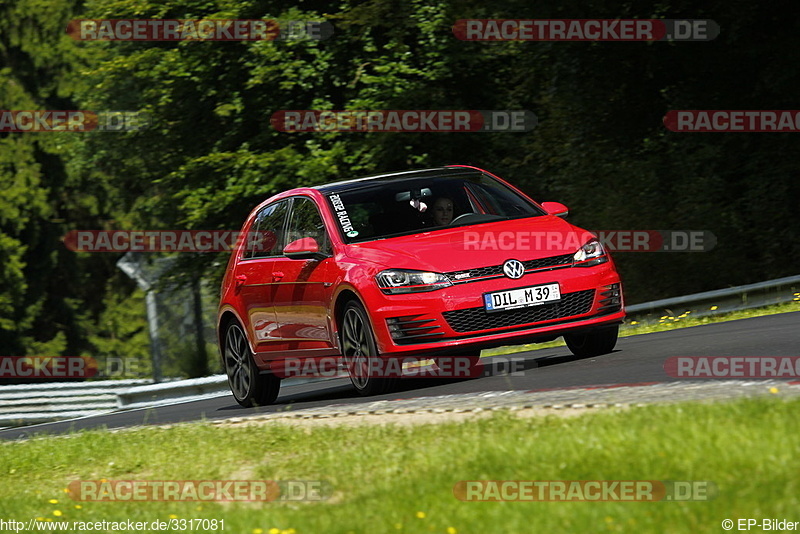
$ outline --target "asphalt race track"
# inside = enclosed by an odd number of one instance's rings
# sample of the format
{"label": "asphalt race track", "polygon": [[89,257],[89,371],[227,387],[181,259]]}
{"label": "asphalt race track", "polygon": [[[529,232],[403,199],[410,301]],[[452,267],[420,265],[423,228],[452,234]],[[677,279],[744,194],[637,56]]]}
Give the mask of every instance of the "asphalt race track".
{"label": "asphalt race track", "polygon": [[613,384],[675,381],[663,371],[665,359],[674,356],[800,356],[800,311],[628,337],[620,339],[614,352],[600,357],[581,359],[572,356],[566,346],[510,355],[516,358],[525,358],[523,376],[498,375],[464,380],[422,379],[404,379],[400,389],[391,394],[367,398],[358,396],[347,378],[281,388],[281,395],[273,406],[243,409],[229,396],[152,408],[142,409],[0,431],[0,439],[21,439],[40,433],[63,433],[68,431],[103,427],[114,428],[239,417],[290,409],[295,410],[330,405],[356,404],[383,400],[491,391],[530,390]]}

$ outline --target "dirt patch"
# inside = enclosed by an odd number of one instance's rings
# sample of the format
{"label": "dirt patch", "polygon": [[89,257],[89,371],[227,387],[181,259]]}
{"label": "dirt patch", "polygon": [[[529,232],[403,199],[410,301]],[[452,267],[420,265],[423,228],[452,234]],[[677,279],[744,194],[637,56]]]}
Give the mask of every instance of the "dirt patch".
{"label": "dirt patch", "polygon": [[[259,416],[235,421],[226,420],[213,423],[220,426],[233,427],[261,426],[272,424],[282,424],[304,428],[323,426],[394,425],[407,426],[425,424],[455,423],[489,417],[496,410],[472,410],[470,411],[419,412],[399,414],[395,413],[306,417],[267,417]],[[600,408],[531,408],[503,410],[522,418],[553,416],[564,417],[572,417],[588,413]]]}

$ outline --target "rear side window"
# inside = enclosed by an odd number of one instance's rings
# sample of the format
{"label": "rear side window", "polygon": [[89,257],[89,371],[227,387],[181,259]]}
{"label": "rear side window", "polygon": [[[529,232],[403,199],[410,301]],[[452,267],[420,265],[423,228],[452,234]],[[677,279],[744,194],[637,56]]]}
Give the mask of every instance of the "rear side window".
{"label": "rear side window", "polygon": [[285,221],[289,206],[289,200],[282,200],[264,207],[257,214],[248,236],[248,245],[243,258],[256,258],[280,256],[283,249]]}
{"label": "rear side window", "polygon": [[322,219],[314,201],[306,197],[294,197],[293,201],[286,242],[288,244],[295,240],[308,237],[313,238],[318,243],[320,252],[327,254],[331,254],[331,244]]}

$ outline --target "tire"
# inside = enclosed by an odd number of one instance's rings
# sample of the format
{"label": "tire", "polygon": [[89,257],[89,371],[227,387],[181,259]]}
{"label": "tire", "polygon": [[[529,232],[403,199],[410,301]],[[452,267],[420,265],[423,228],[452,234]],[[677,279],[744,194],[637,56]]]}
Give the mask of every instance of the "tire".
{"label": "tire", "polygon": [[359,302],[352,300],[345,305],[341,321],[339,326],[341,351],[353,385],[360,395],[367,396],[383,394],[392,390],[397,384],[397,378],[390,378],[370,376],[370,360],[380,358],[369,321],[365,309]]}
{"label": "tire", "polygon": [[242,328],[236,321],[232,321],[226,326],[224,338],[223,362],[232,394],[238,403],[244,407],[264,406],[273,403],[277,398],[280,387],[280,378],[272,374],[261,374],[254,361],[253,356]]}
{"label": "tire", "polygon": [[614,326],[582,333],[568,334],[564,335],[565,342],[570,350],[575,356],[582,357],[588,357],[597,356],[609,353],[613,350],[616,344],[618,336],[619,326]]}

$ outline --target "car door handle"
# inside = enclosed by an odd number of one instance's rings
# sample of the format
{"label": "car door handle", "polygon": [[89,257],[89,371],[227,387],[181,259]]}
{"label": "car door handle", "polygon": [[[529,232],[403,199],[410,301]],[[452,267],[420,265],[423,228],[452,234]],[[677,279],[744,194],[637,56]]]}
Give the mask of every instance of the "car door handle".
{"label": "car door handle", "polygon": [[277,281],[281,280],[284,276],[284,273],[280,271],[274,271],[273,273],[272,271],[273,281]]}
{"label": "car door handle", "polygon": [[247,279],[246,275],[243,274],[241,275],[236,276],[235,280],[236,280],[235,284],[236,288],[238,288],[244,285]]}

